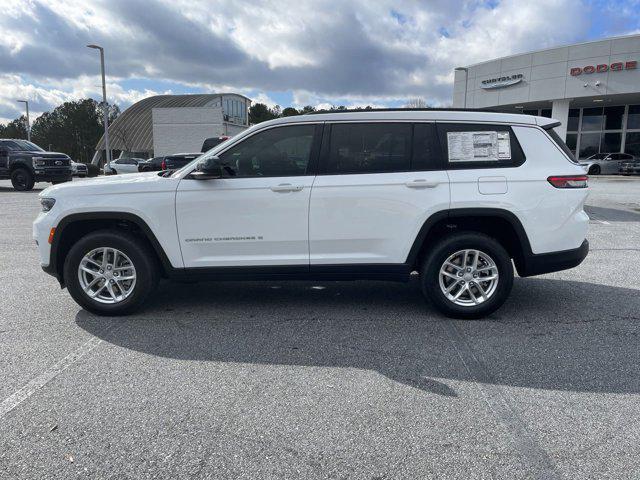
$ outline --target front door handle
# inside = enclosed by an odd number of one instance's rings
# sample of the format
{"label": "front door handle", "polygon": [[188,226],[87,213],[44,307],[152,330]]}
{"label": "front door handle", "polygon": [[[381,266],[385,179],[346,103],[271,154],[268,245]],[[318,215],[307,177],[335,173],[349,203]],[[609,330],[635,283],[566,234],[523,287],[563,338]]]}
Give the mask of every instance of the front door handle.
{"label": "front door handle", "polygon": [[417,179],[415,180],[409,181],[405,183],[406,186],[410,188],[432,188],[436,187],[439,183],[438,181],[428,181],[424,179]]}
{"label": "front door handle", "polygon": [[303,186],[297,186],[287,183],[276,185],[269,188],[274,192],[295,192],[303,190]]}

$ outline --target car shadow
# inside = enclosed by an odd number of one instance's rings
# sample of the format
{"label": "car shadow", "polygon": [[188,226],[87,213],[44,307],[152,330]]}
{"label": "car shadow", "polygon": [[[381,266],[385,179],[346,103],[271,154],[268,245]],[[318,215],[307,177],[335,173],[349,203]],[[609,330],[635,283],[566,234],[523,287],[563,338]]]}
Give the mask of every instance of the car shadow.
{"label": "car shadow", "polygon": [[591,205],[585,205],[585,210],[591,219],[619,222],[640,222],[640,214],[632,211],[612,208],[589,206]]}
{"label": "car shadow", "polygon": [[[546,278],[517,279],[510,299],[499,311],[482,321],[454,321],[444,318],[422,299],[417,279],[405,284],[365,282],[308,283],[298,282],[276,284],[252,282],[240,283],[163,284],[144,313],[127,317],[99,317],[82,310],[76,315],[76,323],[86,331],[114,345],[155,356],[182,360],[321,367],[341,367],[376,371],[393,380],[433,394],[456,396],[458,382],[480,382],[527,388],[598,392],[640,392],[638,335],[640,316],[640,297],[637,290]],[[470,369],[469,358],[476,364]]]}
{"label": "car shadow", "polygon": [[20,191],[16,190],[11,186],[0,186],[0,192],[8,192],[19,193],[23,193],[27,194],[31,192],[38,192],[44,190],[45,186],[44,188],[36,187],[28,191]]}

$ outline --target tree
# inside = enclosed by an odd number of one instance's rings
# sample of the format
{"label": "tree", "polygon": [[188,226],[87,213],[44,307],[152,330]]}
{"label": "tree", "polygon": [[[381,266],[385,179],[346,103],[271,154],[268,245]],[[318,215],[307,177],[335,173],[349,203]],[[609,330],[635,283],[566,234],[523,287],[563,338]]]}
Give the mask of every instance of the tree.
{"label": "tree", "polygon": [[306,105],[308,106],[304,106],[300,111],[301,114],[307,114],[312,113],[316,111],[316,108],[310,105]]}
{"label": "tree", "polygon": [[0,124],[0,138],[8,138],[23,139],[27,139],[26,116],[22,116],[4,125]]}
{"label": "tree", "polygon": [[300,113],[296,108],[292,107],[287,107],[282,110],[282,117],[293,116],[299,115]]}
{"label": "tree", "polygon": [[409,99],[405,105],[405,108],[429,108],[430,106],[427,102],[427,101],[419,97]]}
{"label": "tree", "polygon": [[[57,107],[53,111],[44,113],[33,122],[31,133],[33,142],[45,149],[62,152],[67,154],[76,161],[87,162],[91,160],[97,143],[104,131],[102,110],[99,103],[91,99],[82,99],[76,101],[66,102]],[[0,138],[27,138],[26,118],[23,116],[10,122],[6,125],[0,125]],[[120,113],[118,105],[110,105],[109,110],[110,123],[114,121]]]}
{"label": "tree", "polygon": [[270,108],[266,105],[261,103],[256,103],[250,107],[249,112],[249,121],[251,124],[255,124],[270,120],[277,118],[281,115],[280,111],[280,107],[276,105],[274,108]]}

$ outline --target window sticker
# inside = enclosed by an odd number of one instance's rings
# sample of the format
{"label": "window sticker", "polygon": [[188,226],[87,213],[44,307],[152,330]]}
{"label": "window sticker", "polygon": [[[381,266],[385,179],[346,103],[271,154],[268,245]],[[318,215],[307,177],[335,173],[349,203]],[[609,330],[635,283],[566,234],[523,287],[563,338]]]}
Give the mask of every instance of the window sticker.
{"label": "window sticker", "polygon": [[485,131],[478,131],[476,132],[447,132],[448,150],[448,158],[450,162],[490,161],[507,160],[511,159],[510,140],[509,132]]}

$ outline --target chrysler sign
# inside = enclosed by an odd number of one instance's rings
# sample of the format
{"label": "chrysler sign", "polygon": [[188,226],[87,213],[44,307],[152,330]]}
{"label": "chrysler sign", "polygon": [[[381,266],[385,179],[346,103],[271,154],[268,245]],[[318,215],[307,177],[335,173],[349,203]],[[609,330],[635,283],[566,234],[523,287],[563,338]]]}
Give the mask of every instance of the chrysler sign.
{"label": "chrysler sign", "polygon": [[583,67],[574,67],[570,69],[570,75],[577,76],[582,74],[603,73],[609,71],[616,72],[614,71],[631,70],[637,68],[637,61],[627,61],[625,62],[616,62],[609,64],[588,65]]}
{"label": "chrysler sign", "polygon": [[516,74],[512,75],[504,76],[501,77],[483,80],[481,84],[481,88],[486,89],[494,89],[501,88],[513,85],[518,83],[522,81],[525,75],[522,74]]}

